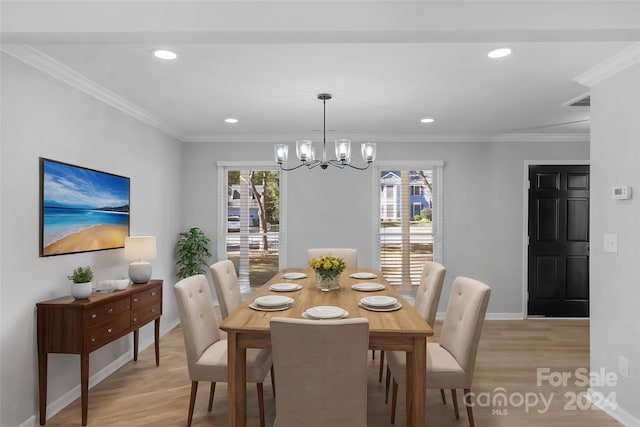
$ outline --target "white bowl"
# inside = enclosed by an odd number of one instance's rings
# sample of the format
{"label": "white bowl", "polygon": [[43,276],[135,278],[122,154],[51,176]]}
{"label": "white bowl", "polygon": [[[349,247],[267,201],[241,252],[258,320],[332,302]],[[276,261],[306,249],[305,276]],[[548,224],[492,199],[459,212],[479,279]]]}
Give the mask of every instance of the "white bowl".
{"label": "white bowl", "polygon": [[380,295],[381,296],[372,296],[366,297],[361,299],[361,303],[373,307],[385,307],[394,305],[397,301],[397,299],[392,297]]}
{"label": "white bowl", "polygon": [[255,299],[255,303],[259,305],[259,306],[268,307],[282,306],[283,305],[292,303],[293,299],[285,296],[269,295],[259,297]]}
{"label": "white bowl", "polygon": [[117,280],[111,280],[111,287],[116,290],[121,290],[126,289],[129,285],[130,282],[129,279],[119,279]]}
{"label": "white bowl", "polygon": [[103,280],[98,282],[97,284],[99,288],[110,288],[116,290],[122,290],[126,289],[129,285],[130,282],[129,279],[117,279],[113,280]]}

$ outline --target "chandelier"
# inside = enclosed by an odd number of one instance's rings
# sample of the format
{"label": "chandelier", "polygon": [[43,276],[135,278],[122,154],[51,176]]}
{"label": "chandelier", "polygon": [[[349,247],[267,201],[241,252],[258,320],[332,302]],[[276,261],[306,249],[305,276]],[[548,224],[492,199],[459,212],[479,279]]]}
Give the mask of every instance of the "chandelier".
{"label": "chandelier", "polygon": [[323,102],[323,136],[322,159],[316,159],[315,152],[315,148],[310,140],[302,140],[296,141],[296,154],[301,163],[296,166],[289,168],[284,167],[288,158],[288,145],[284,144],[278,144],[274,145],[274,152],[276,161],[282,170],[287,171],[291,171],[299,168],[305,166],[310,169],[319,166],[323,169],[327,169],[329,165],[342,169],[346,166],[359,170],[364,170],[368,168],[376,158],[376,143],[361,143],[361,154],[366,166],[356,166],[351,164],[351,141],[347,139],[339,139],[334,142],[336,159],[327,159],[326,144],[326,101],[331,99],[333,95],[326,93],[317,94],[317,98]]}

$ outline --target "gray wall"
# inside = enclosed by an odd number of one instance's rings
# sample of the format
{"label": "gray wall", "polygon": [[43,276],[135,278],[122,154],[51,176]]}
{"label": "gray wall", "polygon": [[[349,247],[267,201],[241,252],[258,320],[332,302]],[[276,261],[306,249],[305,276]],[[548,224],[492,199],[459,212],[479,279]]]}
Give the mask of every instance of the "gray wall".
{"label": "gray wall", "polygon": [[[526,160],[554,161],[588,160],[589,144],[576,142],[479,142],[378,143],[378,158],[386,160],[444,160],[444,263],[448,268],[446,286],[458,275],[470,276],[488,282],[494,290],[489,308],[490,316],[497,318],[522,318],[523,292],[523,228],[525,219],[523,210],[524,167]],[[306,248],[325,246],[348,246],[360,249],[359,264],[366,266],[373,265],[375,247],[373,215],[372,170],[362,172],[332,168],[324,171],[316,168],[312,170],[300,169],[287,173],[287,216],[287,262],[289,267],[306,266]],[[204,226],[215,236],[217,187],[216,161],[270,161],[272,144],[255,142],[222,144],[188,143],[184,146],[184,183],[189,190],[187,206],[196,206],[185,211],[185,223]],[[445,310],[447,298],[442,298],[440,312]]]}
{"label": "gray wall", "polygon": [[[0,265],[1,319],[1,413],[0,426],[33,425],[38,411],[38,391],[35,310],[36,302],[69,294],[68,274],[78,265],[92,265],[97,280],[126,277],[128,261],[123,260],[123,249],[39,258],[39,156],[131,177],[131,235],[153,234],[158,238],[158,258],[153,261],[154,278],[164,279],[164,313],[161,324],[163,333],[179,322],[173,297],[174,269],[174,248],[181,225],[181,150],[178,142],[101,102],[3,53],[1,59],[1,104],[2,108],[1,141],[1,261]],[[66,405],[79,395],[80,360],[77,355],[50,355],[49,360],[49,403],[55,406]],[[131,358],[132,337],[127,336],[92,353],[90,359],[92,381],[109,373]],[[140,346],[151,344],[153,337],[153,325],[141,328]]]}
{"label": "gray wall", "polygon": [[[640,65],[636,64],[593,86],[591,94],[592,106],[591,176],[592,180],[591,199],[591,286],[590,290],[591,316],[591,370],[598,373],[602,369],[614,374],[618,372],[618,355],[625,357],[629,360],[629,378],[618,375],[614,387],[597,386],[593,388],[608,397],[611,393],[620,406],[615,412],[628,425],[640,425],[640,408],[638,404],[640,393],[640,262],[640,207],[638,203],[640,190]],[[612,200],[610,193],[612,186],[631,185],[634,192],[632,200],[620,201]],[[603,253],[603,237],[605,233],[618,235],[618,254]]]}

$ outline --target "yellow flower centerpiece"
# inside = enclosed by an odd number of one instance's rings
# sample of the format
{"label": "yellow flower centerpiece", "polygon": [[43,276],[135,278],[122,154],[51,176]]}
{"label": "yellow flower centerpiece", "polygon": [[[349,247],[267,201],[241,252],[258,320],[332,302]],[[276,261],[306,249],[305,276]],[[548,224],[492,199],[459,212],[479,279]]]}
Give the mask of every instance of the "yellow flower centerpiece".
{"label": "yellow flower centerpiece", "polygon": [[347,266],[343,258],[326,255],[319,258],[314,258],[309,261],[309,265],[316,272],[316,276],[318,287],[323,291],[328,291],[340,288],[340,275]]}

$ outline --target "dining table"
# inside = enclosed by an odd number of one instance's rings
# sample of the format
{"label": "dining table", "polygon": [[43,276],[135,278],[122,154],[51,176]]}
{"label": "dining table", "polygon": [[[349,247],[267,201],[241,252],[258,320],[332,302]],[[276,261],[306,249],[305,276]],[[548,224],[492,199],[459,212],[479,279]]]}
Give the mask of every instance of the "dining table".
{"label": "dining table", "polygon": [[[426,415],[425,401],[426,395],[426,338],[433,335],[433,330],[418,313],[386,279],[379,270],[368,268],[346,268],[341,275],[339,289],[326,292],[319,289],[316,282],[316,274],[312,269],[292,268],[280,271],[248,298],[220,324],[220,328],[227,332],[228,348],[228,422],[230,427],[246,427],[247,420],[246,385],[246,349],[251,348],[270,348],[270,319],[274,317],[303,318],[308,310],[314,307],[338,307],[348,312],[348,318],[367,318],[369,323],[369,349],[406,352],[406,413],[407,427],[424,427]],[[360,299],[376,295],[394,297],[401,307],[392,311],[373,311],[362,306]],[[293,300],[289,308],[262,312],[255,304],[256,299],[268,295],[286,295]],[[282,283],[294,283],[298,289],[285,292],[271,290],[291,287]],[[369,287],[360,285],[368,291],[359,291],[351,287],[365,282]],[[380,283],[380,290],[371,291],[372,283]],[[305,277],[285,279],[291,274]],[[371,277],[365,279],[352,277],[353,273],[358,277]],[[276,393],[277,389],[277,373],[275,373]]]}

